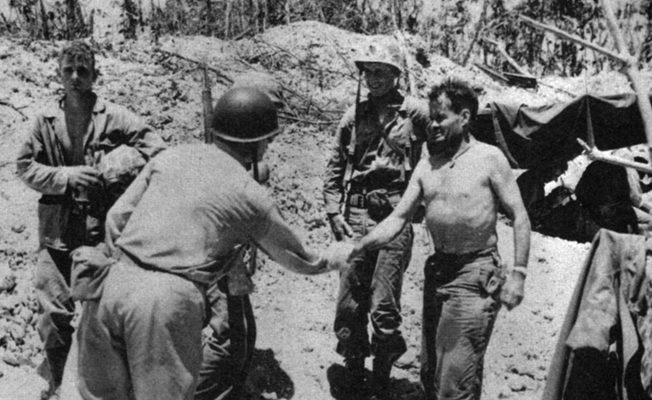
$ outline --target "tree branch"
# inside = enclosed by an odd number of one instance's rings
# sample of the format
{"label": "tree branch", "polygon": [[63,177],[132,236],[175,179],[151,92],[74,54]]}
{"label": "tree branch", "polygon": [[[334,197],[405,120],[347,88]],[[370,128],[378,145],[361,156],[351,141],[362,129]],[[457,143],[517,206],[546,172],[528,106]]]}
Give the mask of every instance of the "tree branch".
{"label": "tree branch", "polygon": [[577,138],[577,142],[582,146],[585,151],[585,153],[591,160],[604,162],[628,168],[632,168],[645,173],[652,174],[652,168],[647,164],[633,161],[607,153],[589,145],[581,139]]}
{"label": "tree branch", "polygon": [[[187,57],[177,53],[166,50],[160,49],[155,49],[156,52],[159,52],[165,55],[170,56],[176,57],[188,62],[195,64],[199,67],[203,67],[204,63],[200,61]],[[220,81],[224,84],[229,85],[233,83],[233,79],[227,76],[217,69],[211,67],[206,65],[207,69],[215,74]]]}
{"label": "tree branch", "polygon": [[605,55],[611,58],[622,62],[626,64],[630,63],[629,59],[624,57],[620,54],[614,52],[592,43],[586,40],[557,28],[546,24],[541,23],[523,15],[519,15],[519,18],[524,22],[536,28],[553,33],[558,36],[578,44],[582,45]]}

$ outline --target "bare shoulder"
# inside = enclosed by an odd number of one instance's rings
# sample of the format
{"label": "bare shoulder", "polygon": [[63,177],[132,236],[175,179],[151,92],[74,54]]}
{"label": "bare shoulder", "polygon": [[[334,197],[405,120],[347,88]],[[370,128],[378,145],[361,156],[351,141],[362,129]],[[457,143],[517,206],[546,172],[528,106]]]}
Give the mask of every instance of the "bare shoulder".
{"label": "bare shoulder", "polygon": [[489,164],[489,166],[500,168],[509,168],[509,164],[506,157],[503,153],[498,147],[482,142],[475,140],[475,148],[474,150],[476,158],[485,162]]}

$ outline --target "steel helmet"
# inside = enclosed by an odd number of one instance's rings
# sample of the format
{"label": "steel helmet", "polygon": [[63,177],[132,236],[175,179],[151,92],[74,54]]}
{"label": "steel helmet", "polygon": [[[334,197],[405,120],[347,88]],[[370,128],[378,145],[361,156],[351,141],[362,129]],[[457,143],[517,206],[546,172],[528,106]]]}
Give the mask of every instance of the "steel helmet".
{"label": "steel helmet", "polygon": [[399,47],[395,44],[390,44],[384,45],[376,43],[372,43],[366,48],[362,57],[357,59],[354,61],[359,70],[365,70],[365,65],[371,63],[379,63],[387,65],[393,68],[398,75],[403,69],[403,59]]}
{"label": "steel helmet", "polygon": [[241,87],[228,90],[219,98],[212,115],[211,127],[215,136],[231,142],[246,143],[252,143],[269,138],[279,133],[276,107],[267,95],[259,90],[249,87]]}
{"label": "steel helmet", "polygon": [[284,105],[284,101],[281,86],[275,78],[270,73],[254,71],[245,73],[235,78],[231,88],[244,87],[251,87],[259,90],[268,95],[277,108],[282,108]]}

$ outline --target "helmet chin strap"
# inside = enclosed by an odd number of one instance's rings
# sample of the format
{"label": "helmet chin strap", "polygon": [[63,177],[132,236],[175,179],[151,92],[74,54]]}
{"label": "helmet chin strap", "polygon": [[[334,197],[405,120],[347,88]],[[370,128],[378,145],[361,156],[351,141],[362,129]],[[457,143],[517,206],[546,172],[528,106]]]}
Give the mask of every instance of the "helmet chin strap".
{"label": "helmet chin strap", "polygon": [[253,177],[256,182],[259,182],[258,153],[258,148],[259,144],[257,143],[253,145],[252,146],[250,150],[251,160],[251,165]]}

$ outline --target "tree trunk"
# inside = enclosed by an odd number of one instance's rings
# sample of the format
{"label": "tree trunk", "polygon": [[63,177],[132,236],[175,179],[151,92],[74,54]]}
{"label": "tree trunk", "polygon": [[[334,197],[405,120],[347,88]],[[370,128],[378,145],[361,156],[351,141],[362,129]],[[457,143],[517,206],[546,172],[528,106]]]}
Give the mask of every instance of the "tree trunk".
{"label": "tree trunk", "polygon": [[290,12],[291,11],[290,2],[292,0],[286,0],[284,5],[285,17],[285,22],[286,24],[290,24],[291,23],[291,19]]}
{"label": "tree trunk", "polygon": [[66,0],[66,37],[69,41],[73,39],[74,22],[75,11],[75,7],[74,7],[76,0]]}
{"label": "tree trunk", "polygon": [[263,12],[262,30],[265,31],[266,29],[267,24],[268,20],[268,4],[267,0],[262,0]]}
{"label": "tree trunk", "polygon": [[44,7],[43,0],[39,0],[40,14],[42,26],[41,32],[43,39],[48,40],[50,39],[50,33],[48,23],[47,14]]}
{"label": "tree trunk", "polygon": [[212,36],[213,30],[213,13],[211,4],[211,0],[206,0],[206,13],[205,24],[206,22],[205,31],[205,35],[210,36]]}
{"label": "tree trunk", "polygon": [[252,0],[253,13],[254,17],[254,34],[257,34],[259,31],[259,25],[260,11],[259,7],[258,0]]}
{"label": "tree trunk", "polygon": [[225,15],[224,30],[224,38],[227,39],[229,38],[230,30],[230,19],[232,11],[233,5],[233,0],[227,0],[226,5]]}

